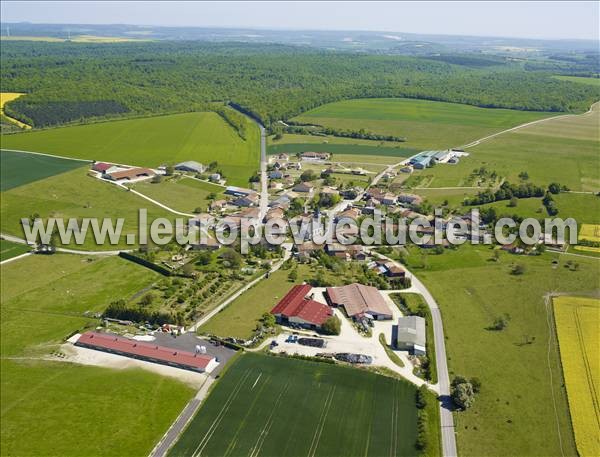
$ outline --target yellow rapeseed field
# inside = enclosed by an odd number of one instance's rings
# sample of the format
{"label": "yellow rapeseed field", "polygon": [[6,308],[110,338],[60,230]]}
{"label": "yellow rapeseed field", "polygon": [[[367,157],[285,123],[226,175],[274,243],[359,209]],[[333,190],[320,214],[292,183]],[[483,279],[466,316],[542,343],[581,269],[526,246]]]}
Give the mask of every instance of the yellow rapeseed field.
{"label": "yellow rapeseed field", "polygon": [[9,102],[18,98],[24,94],[20,93],[2,92],[0,95],[0,114],[2,115],[7,119],[19,126],[21,128],[28,129],[32,128],[30,126],[15,119],[8,116],[4,113],[4,105]]}
{"label": "yellow rapeseed field", "polygon": [[[582,224],[580,229],[579,236],[579,240],[584,239],[596,242],[600,242],[600,225],[596,224]],[[600,253],[600,248],[598,247],[577,245],[574,248],[581,251],[597,252]]]}
{"label": "yellow rapeseed field", "polygon": [[554,310],[562,364],[566,385],[570,411],[574,429],[577,448],[582,457],[600,456],[600,300],[596,299],[566,296],[554,298]]}

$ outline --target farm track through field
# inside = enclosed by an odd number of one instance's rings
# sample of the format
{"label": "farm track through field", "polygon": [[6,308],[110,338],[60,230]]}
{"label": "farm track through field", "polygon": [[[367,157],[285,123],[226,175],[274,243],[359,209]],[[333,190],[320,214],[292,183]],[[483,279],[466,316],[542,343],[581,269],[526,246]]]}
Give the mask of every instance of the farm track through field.
{"label": "farm track through field", "polygon": [[334,395],[335,393],[336,387],[334,384],[329,391],[323,406],[320,417],[315,430],[307,456],[310,457],[314,457],[316,453],[326,420],[328,414],[332,404]]}
{"label": "farm track through field", "polygon": [[488,140],[496,137],[500,135],[514,131],[533,125],[553,120],[577,116],[587,116],[593,113],[595,106],[600,104],[600,102],[595,102],[585,113],[579,114],[567,114],[549,117],[529,122],[504,130],[484,137],[462,146],[458,147],[458,149],[465,149],[473,147],[478,145]]}
{"label": "farm track through field", "polygon": [[557,429],[557,435],[562,456],[564,457],[564,452],[561,432],[554,388],[554,384],[552,370],[551,361],[552,343],[556,344],[555,338],[556,324],[553,318],[553,314],[551,309],[551,299],[552,293],[545,296],[545,306],[547,318],[548,333],[547,350],[547,364],[549,375],[550,388],[552,395],[553,406]]}
{"label": "farm track through field", "polygon": [[240,379],[224,404],[219,413],[196,448],[192,454],[192,457],[199,457],[210,440],[226,414],[234,400],[236,399],[240,391],[243,387],[247,379],[251,375],[251,371],[249,368]]}
{"label": "farm track through field", "polygon": [[262,430],[260,431],[258,439],[255,445],[250,452],[249,457],[257,457],[260,455],[260,451],[269,432],[272,426],[273,422],[273,417],[277,411],[283,397],[289,389],[291,381],[289,379],[286,385],[282,389],[279,394],[275,403],[272,407],[271,413],[268,418],[266,423]]}

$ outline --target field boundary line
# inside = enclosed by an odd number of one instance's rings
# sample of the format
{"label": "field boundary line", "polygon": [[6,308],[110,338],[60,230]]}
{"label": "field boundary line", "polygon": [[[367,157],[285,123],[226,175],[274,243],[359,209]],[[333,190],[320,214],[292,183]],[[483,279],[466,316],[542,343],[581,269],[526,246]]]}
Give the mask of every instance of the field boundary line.
{"label": "field boundary line", "polygon": [[0,265],[2,265],[21,259],[28,256],[32,254],[32,252],[27,252],[17,256],[6,259],[0,262]]}
{"label": "field boundary line", "polygon": [[252,371],[248,369],[245,374],[241,376],[238,382],[221,409],[219,413],[198,445],[192,454],[192,457],[196,457],[201,455],[204,449],[214,434],[228,410],[231,405],[236,398],[243,385]]}
{"label": "field boundary line", "polygon": [[[554,389],[553,377],[550,359],[552,343],[554,339],[554,332],[556,329],[556,323],[554,320],[554,327],[552,324],[553,319],[552,318],[553,313],[551,309],[552,299],[552,295],[548,294],[545,298],[545,306],[547,318],[548,333],[547,350],[547,363],[551,393],[556,422],[558,439],[562,456],[565,457],[563,446],[557,407]],[[560,354],[559,359],[560,361]]]}
{"label": "field boundary line", "polygon": [[93,163],[93,160],[85,159],[79,159],[52,154],[33,151],[20,150],[16,149],[11,149],[1,148],[0,151],[7,152],[13,152],[30,154],[62,159],[80,162],[82,162],[86,164]]}

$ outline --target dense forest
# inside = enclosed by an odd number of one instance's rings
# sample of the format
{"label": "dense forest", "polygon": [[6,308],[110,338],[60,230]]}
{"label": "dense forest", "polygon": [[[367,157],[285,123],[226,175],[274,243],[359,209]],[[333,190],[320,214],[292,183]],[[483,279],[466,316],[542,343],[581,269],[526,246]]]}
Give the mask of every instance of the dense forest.
{"label": "dense forest", "polygon": [[479,106],[552,111],[578,111],[586,109],[597,97],[597,88],[554,79],[549,72],[525,70],[523,64],[489,58],[479,60],[464,58],[451,63],[439,59],[329,52],[303,47],[261,44],[189,42],[97,43],[2,42],[0,79],[3,91],[24,92],[28,95],[6,105],[6,114],[38,127],[88,119],[214,109],[216,102],[232,102],[257,115],[268,125],[275,120],[286,119],[325,103],[350,98],[379,97],[409,97],[463,103]]}

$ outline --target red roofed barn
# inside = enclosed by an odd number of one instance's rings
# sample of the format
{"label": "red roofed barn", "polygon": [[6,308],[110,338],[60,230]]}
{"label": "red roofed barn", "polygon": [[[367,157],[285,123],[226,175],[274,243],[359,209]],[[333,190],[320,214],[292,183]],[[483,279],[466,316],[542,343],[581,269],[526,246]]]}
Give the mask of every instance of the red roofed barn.
{"label": "red roofed barn", "polygon": [[313,287],[307,284],[302,285],[295,285],[279,302],[271,311],[280,324],[294,323],[308,328],[319,329],[329,318],[333,316],[333,310],[328,306],[318,302],[307,297]]}
{"label": "red roofed barn", "polygon": [[90,349],[102,351],[133,358],[198,372],[203,372],[210,371],[216,366],[217,362],[215,358],[211,356],[203,354],[199,354],[165,347],[145,342],[137,341],[111,334],[92,332],[86,332],[80,336],[75,345]]}

